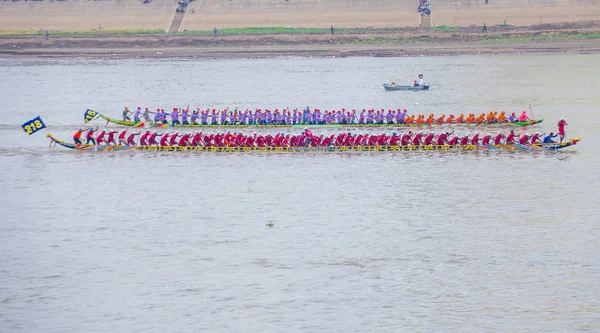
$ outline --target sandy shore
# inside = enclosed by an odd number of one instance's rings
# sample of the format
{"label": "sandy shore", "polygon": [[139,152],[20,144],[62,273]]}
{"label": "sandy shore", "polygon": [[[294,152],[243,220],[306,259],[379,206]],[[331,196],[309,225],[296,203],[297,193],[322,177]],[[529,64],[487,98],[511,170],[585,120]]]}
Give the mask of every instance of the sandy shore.
{"label": "sandy shore", "polygon": [[297,56],[312,57],[339,57],[362,56],[388,57],[443,55],[533,53],[563,53],[567,52],[592,53],[600,53],[600,38],[582,38],[583,34],[600,33],[600,22],[592,22],[576,26],[570,25],[512,28],[506,31],[500,28],[490,27],[487,34],[482,33],[479,27],[466,28],[459,31],[419,31],[367,33],[324,34],[228,35],[215,37],[203,35],[165,35],[70,37],[57,37],[51,36],[47,41],[44,36],[36,37],[0,37],[0,57],[48,57],[71,58],[75,57],[120,59],[126,58],[256,58]]}

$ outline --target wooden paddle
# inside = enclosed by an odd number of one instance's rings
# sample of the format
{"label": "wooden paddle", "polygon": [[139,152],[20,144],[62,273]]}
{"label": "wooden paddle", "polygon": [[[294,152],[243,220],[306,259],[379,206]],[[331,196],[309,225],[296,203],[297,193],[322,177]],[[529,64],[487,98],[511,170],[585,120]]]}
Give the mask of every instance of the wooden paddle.
{"label": "wooden paddle", "polygon": [[531,104],[529,104],[529,108],[532,115],[532,117],[531,122],[533,126],[535,123],[535,118],[533,113]]}

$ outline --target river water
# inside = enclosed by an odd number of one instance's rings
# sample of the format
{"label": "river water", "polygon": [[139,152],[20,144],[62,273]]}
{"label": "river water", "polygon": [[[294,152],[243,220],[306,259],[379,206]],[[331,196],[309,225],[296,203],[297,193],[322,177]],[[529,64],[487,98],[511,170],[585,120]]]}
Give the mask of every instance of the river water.
{"label": "river water", "polygon": [[[598,191],[600,165],[598,108],[600,104],[600,55],[533,55],[390,58],[226,60],[1,60],[0,175],[0,282],[0,332],[600,332],[600,260]],[[208,107],[315,108],[403,107],[414,113],[448,113],[525,110],[532,103],[534,116],[546,120],[531,131],[552,132],[559,117],[566,117],[569,137],[582,136],[584,140],[570,150],[557,153],[499,152],[425,152],[342,154],[234,154],[130,152],[78,152],[48,147],[47,131],[67,140],[82,123],[86,107],[117,117],[124,105],[168,108],[187,105]],[[432,91],[413,93],[384,91],[380,84],[393,81],[410,83],[422,71]],[[40,114],[48,129],[28,137],[19,125]]]}

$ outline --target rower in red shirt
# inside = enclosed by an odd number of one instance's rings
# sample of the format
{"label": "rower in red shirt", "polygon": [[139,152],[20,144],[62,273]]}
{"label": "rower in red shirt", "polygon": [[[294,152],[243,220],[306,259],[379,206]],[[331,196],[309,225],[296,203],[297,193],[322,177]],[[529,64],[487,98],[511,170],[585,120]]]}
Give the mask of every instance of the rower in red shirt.
{"label": "rower in red shirt", "polygon": [[202,136],[201,131],[198,131],[197,133],[196,131],[192,137],[191,144],[193,146],[198,146],[200,145]]}
{"label": "rower in red shirt", "polygon": [[469,144],[469,139],[470,133],[466,133],[466,134],[462,139],[461,137],[460,144],[460,145],[465,146]]}
{"label": "rower in red shirt", "polygon": [[501,133],[500,133],[495,137],[494,141],[494,145],[500,145],[502,144],[502,140],[504,137],[505,136]]}
{"label": "rower in red shirt", "polygon": [[305,134],[305,136],[310,137],[312,138],[313,134],[311,130],[306,127],[304,132]]}
{"label": "rower in red shirt", "polygon": [[355,137],[349,133],[345,140],[344,145],[347,146],[354,146],[355,144]]}
{"label": "rower in red shirt", "polygon": [[312,147],[316,147],[320,146],[324,136],[322,135],[318,136],[313,136],[313,139],[310,144]]}
{"label": "rower in red shirt", "polygon": [[147,141],[149,146],[153,146],[154,145],[158,146],[158,141],[157,143],[156,138],[158,135],[159,137],[158,132],[153,132],[149,137]]}
{"label": "rower in red shirt", "polygon": [[298,141],[298,136],[295,136],[295,135],[291,137],[290,141],[290,145],[293,147],[297,147],[298,145],[299,139]]}
{"label": "rower in red shirt", "polygon": [[258,147],[265,147],[265,139],[261,136],[257,136],[256,141]]}
{"label": "rower in red shirt", "polygon": [[178,145],[181,147],[189,146],[189,138],[190,134],[186,133],[184,135],[183,134],[179,140]]}
{"label": "rower in red shirt", "polygon": [[530,137],[528,133],[527,132],[524,136],[520,137],[519,142],[520,144],[525,145],[529,145],[529,139]]}
{"label": "rower in red shirt", "polygon": [[515,144],[518,137],[518,136],[515,135],[513,130],[512,129],[510,133],[506,138],[506,144]]}
{"label": "rower in red shirt", "polygon": [[115,140],[115,134],[119,131],[113,130],[112,130],[108,132],[108,137],[106,143],[109,145],[115,145],[117,144]]}
{"label": "rower in red shirt", "polygon": [[457,136],[453,136],[448,142],[448,146],[449,145],[455,146],[458,145],[458,138]]}
{"label": "rower in red shirt", "polygon": [[399,142],[401,138],[397,134],[396,132],[393,132],[392,137],[390,139],[389,144],[390,146],[394,146],[398,145]]}
{"label": "rower in red shirt", "polygon": [[104,136],[106,133],[106,132],[104,129],[103,132],[102,130],[98,136],[97,136],[96,140],[98,145],[99,145],[103,142],[105,142],[104,137]]}
{"label": "rower in red shirt", "polygon": [[130,134],[127,139],[127,145],[132,146],[136,146],[135,140],[135,136],[139,135],[142,132],[135,132]]}
{"label": "rower in red shirt", "polygon": [[491,134],[486,134],[488,135],[484,136],[481,142],[481,145],[486,146],[490,144]]}
{"label": "rower in red shirt", "polygon": [[420,146],[422,143],[421,139],[422,135],[423,132],[417,132],[412,140],[412,145],[416,146]]}
{"label": "rower in red shirt", "polygon": [[160,140],[160,146],[165,147],[169,146],[169,133],[164,133],[164,134]]}
{"label": "rower in red shirt", "polygon": [[401,144],[402,146],[406,146],[410,144],[411,139],[412,131],[409,131],[408,133],[402,136],[401,140]]}
{"label": "rower in red shirt", "polygon": [[434,136],[434,132],[430,132],[425,138],[423,144],[427,146],[432,145],[433,143]]}
{"label": "rower in red shirt", "polygon": [[86,144],[90,144],[91,143],[95,145],[96,144],[96,140],[94,138],[94,133],[98,131],[98,126],[95,131],[93,128],[89,128],[89,130],[86,135]]}
{"label": "rower in red shirt", "polygon": [[170,136],[169,142],[169,146],[175,146],[177,143],[178,132],[176,132]]}
{"label": "rower in red shirt", "polygon": [[143,146],[148,146],[148,142],[147,140],[150,135],[150,131],[148,129],[140,138],[140,145]]}
{"label": "rower in red shirt", "polygon": [[479,143],[479,134],[477,131],[471,140],[471,144],[477,146]]}
{"label": "rower in red shirt", "polygon": [[536,132],[531,138],[531,144],[542,143],[542,141],[541,137],[542,137],[546,134],[541,134],[538,132]]}
{"label": "rower in red shirt", "polygon": [[118,140],[120,145],[127,145],[126,135],[128,131],[124,130],[118,135]]}
{"label": "rower in red shirt", "polygon": [[440,134],[437,139],[437,143],[438,145],[442,145],[449,144],[448,142],[448,138],[452,133],[446,132]]}

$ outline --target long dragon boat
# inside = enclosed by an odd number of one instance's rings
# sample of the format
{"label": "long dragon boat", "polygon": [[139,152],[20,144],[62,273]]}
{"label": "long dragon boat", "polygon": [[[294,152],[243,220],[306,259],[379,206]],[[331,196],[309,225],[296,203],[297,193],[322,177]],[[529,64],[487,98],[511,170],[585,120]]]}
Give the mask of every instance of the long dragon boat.
{"label": "long dragon boat", "polygon": [[509,126],[524,127],[542,123],[544,118],[531,121],[517,122],[505,122],[501,123],[497,122],[491,123],[449,123],[439,124],[435,123],[431,125],[427,124],[406,124],[398,123],[388,124],[390,123],[378,124],[373,123],[367,124],[359,124],[357,123],[347,124],[261,124],[177,124],[173,125],[153,122],[149,123],[129,121],[107,117],[105,115],[98,113],[98,116],[103,119],[108,123],[113,123],[119,125],[134,127],[149,127],[164,128],[169,127],[192,128],[213,128],[217,127],[238,128],[303,128],[307,127],[312,128],[355,128],[359,127],[374,128],[407,128],[420,127],[459,126],[469,127],[486,126]]}
{"label": "long dragon boat", "polygon": [[168,152],[174,151],[217,152],[375,152],[398,151],[474,151],[478,150],[547,151],[551,151],[560,150],[577,144],[581,139],[581,137],[571,139],[565,142],[560,143],[540,144],[527,145],[517,144],[487,145],[427,145],[415,146],[411,145],[401,146],[396,145],[378,146],[336,146],[314,147],[264,147],[212,146],[146,146],[108,145],[76,144],[63,141],[56,138],[50,133],[46,136],[54,143],[66,148],[81,151],[129,151],[134,150]]}

